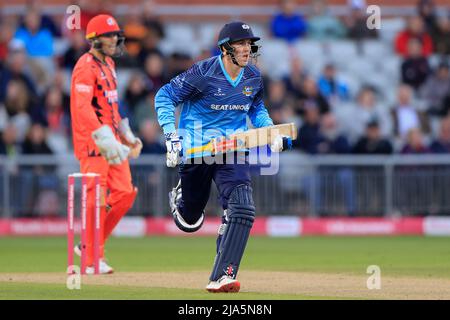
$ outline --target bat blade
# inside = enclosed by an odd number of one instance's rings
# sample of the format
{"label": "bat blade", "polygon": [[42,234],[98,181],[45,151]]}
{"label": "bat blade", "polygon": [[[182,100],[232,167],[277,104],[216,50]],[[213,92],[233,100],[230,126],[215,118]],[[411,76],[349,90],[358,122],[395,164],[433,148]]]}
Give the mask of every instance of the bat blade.
{"label": "bat blade", "polygon": [[223,137],[214,138],[208,143],[203,146],[194,147],[187,150],[187,154],[189,155],[200,152],[211,152],[212,155],[248,148],[252,148],[271,144],[276,136],[281,135],[290,137],[294,140],[297,139],[297,130],[294,123],[277,125],[255,129],[253,129]]}

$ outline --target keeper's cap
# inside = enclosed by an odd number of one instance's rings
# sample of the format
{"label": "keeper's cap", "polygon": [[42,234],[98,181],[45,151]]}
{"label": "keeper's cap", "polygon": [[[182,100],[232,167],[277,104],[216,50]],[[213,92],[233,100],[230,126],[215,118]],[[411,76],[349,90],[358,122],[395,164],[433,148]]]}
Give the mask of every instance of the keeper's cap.
{"label": "keeper's cap", "polygon": [[88,22],[86,32],[86,39],[92,39],[100,36],[109,34],[114,33],[123,33],[116,21],[112,16],[105,14],[101,14],[94,17]]}

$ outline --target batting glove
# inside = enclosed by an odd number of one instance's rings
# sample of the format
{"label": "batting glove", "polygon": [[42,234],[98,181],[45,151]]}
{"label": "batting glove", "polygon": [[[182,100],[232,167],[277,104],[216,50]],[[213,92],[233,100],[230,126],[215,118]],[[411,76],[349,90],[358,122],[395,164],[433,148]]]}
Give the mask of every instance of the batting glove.
{"label": "batting glove", "polygon": [[103,157],[107,160],[109,164],[119,164],[126,160],[130,152],[129,148],[118,141],[114,135],[111,129],[108,125],[104,125],[92,133],[92,137],[99,150]]}
{"label": "batting glove", "polygon": [[167,150],[166,157],[166,165],[169,167],[174,167],[181,163],[182,155],[182,137],[178,136],[175,131],[174,133],[169,133],[165,135],[166,141],[166,146]]}
{"label": "batting glove", "polygon": [[270,148],[272,152],[281,152],[285,150],[292,149],[292,138],[288,136],[278,135],[277,135],[272,142],[270,146]]}

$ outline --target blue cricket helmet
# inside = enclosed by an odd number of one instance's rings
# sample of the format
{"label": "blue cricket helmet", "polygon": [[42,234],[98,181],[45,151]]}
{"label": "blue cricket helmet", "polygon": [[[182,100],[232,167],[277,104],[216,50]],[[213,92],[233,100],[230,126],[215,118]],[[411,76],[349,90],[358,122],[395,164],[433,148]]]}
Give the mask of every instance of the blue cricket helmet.
{"label": "blue cricket helmet", "polygon": [[220,47],[228,42],[230,44],[237,41],[248,39],[254,42],[260,40],[260,37],[255,37],[249,25],[243,22],[239,21],[236,21],[225,24],[221,30],[218,37],[218,46]]}

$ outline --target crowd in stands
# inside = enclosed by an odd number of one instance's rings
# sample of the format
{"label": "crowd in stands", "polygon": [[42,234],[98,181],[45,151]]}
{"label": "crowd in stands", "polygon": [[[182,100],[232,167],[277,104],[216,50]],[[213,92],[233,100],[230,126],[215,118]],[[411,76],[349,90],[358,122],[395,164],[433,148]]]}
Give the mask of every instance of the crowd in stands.
{"label": "crowd in stands", "polygon": [[[290,55],[289,71],[280,77],[274,77],[262,67],[266,90],[265,95],[266,106],[275,123],[293,121],[298,124],[300,138],[294,148],[309,154],[400,154],[450,153],[450,69],[448,58],[450,51],[450,21],[448,12],[437,12],[432,0],[418,0],[416,15],[405,17],[406,27],[395,36],[392,42],[392,53],[402,61],[398,71],[397,86],[390,88],[391,101],[381,98],[386,95],[371,84],[361,84],[356,93],[352,91],[348,82],[340,78],[340,66],[330,61],[326,63],[318,76],[310,72],[311,64],[305,64],[301,53]],[[84,37],[84,29],[89,19],[99,13],[113,12],[107,1],[78,0],[81,9],[81,30],[67,30],[63,20],[44,14],[38,1],[31,0],[22,16],[0,14],[0,154],[8,155],[25,154],[62,154],[71,153],[70,106],[70,73],[78,58],[90,48]],[[119,78],[122,72],[130,75],[120,85],[120,113],[130,118],[132,126],[144,143],[143,154],[161,154],[165,152],[162,133],[157,123],[153,102],[156,91],[173,77],[187,69],[196,61],[218,54],[214,39],[195,56],[176,50],[168,54],[161,47],[162,42],[169,37],[166,26],[155,13],[155,4],[150,0],[144,0],[139,8],[117,17],[126,37],[127,55],[116,60]],[[357,42],[369,39],[381,41],[378,30],[366,28],[365,0],[349,0],[347,15],[340,17],[332,15],[325,0],[311,0],[310,11],[300,14],[294,0],[283,0],[277,13],[261,27],[271,39],[279,39],[292,46],[305,40],[328,41],[350,40]],[[434,65],[429,61],[433,57],[438,57],[438,63]],[[264,56],[264,37],[261,43]],[[66,43],[62,51],[59,43]],[[368,80],[374,74],[366,74]]]}

